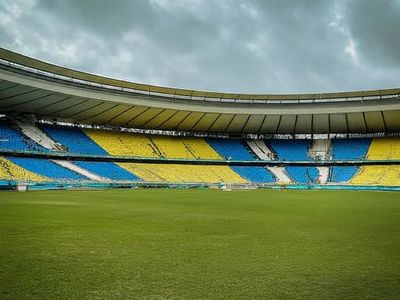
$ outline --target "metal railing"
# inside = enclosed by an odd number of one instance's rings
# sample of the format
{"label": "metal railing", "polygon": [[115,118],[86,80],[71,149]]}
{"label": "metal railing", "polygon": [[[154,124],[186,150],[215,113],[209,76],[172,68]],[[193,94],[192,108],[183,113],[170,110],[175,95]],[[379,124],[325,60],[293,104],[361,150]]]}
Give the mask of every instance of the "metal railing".
{"label": "metal railing", "polygon": [[113,162],[124,162],[154,164],[172,164],[195,165],[246,166],[350,166],[373,165],[400,165],[400,159],[383,159],[379,160],[359,159],[341,159],[319,160],[313,160],[309,161],[305,160],[255,160],[215,159],[206,159],[176,158],[127,156],[119,155],[100,155],[64,152],[52,150],[49,150],[45,152],[40,151],[22,150],[0,149],[0,155],[18,157],[25,157],[47,159],[56,159],[76,161]]}

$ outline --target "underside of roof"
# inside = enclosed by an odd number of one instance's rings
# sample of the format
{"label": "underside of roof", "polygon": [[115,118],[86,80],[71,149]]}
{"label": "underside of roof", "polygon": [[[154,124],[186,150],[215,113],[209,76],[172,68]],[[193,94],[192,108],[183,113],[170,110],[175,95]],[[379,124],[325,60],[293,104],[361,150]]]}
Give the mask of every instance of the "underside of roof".
{"label": "underside of roof", "polygon": [[400,132],[400,89],[340,93],[285,95],[228,94],[167,88],[131,83],[80,72],[53,65],[17,54],[0,48],[0,113],[7,114],[29,113],[48,118],[90,125],[116,126],[148,129],[204,132],[272,134],[300,134]]}

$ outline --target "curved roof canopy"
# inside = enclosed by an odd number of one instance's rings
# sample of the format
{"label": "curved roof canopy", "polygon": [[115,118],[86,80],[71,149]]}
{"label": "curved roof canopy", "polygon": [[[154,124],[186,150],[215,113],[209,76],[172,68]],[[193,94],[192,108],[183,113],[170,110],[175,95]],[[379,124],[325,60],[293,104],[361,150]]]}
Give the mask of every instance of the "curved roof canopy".
{"label": "curved roof canopy", "polygon": [[278,133],[282,134],[355,133],[400,132],[400,89],[393,89],[313,94],[238,94],[192,90],[164,87],[128,82],[73,70],[41,61],[0,48],[0,113],[32,113],[46,117],[61,119],[86,124],[118,126],[152,129],[210,132],[248,133],[269,134]]}

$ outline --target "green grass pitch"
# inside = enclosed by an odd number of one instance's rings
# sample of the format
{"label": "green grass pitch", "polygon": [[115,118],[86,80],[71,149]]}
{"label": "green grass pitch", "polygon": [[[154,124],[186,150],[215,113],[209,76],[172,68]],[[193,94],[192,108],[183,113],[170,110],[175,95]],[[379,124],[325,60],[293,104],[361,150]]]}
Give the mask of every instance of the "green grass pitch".
{"label": "green grass pitch", "polygon": [[263,190],[225,192],[208,190],[138,190],[14,192],[0,192],[0,299],[317,299],[400,299],[400,194],[395,192],[382,192]]}

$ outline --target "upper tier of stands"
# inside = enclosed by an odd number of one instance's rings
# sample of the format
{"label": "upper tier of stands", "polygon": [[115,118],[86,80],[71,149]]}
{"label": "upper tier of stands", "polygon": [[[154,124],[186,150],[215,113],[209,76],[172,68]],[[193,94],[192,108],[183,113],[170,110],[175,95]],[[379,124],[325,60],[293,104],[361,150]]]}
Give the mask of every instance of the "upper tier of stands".
{"label": "upper tier of stands", "polygon": [[373,139],[370,146],[367,154],[367,158],[372,160],[387,159],[400,159],[400,138],[380,138],[378,139]]}
{"label": "upper tier of stands", "polygon": [[208,138],[207,141],[220,155],[226,159],[231,160],[257,160],[256,156],[251,154],[249,149],[246,148],[244,143],[242,140],[226,139]]}
{"label": "upper tier of stands", "polygon": [[38,151],[47,152],[47,149],[39,145],[33,141],[23,136],[19,131],[15,129],[8,123],[0,122],[0,149],[15,150],[19,150]]}
{"label": "upper tier of stands", "polygon": [[[150,140],[147,135],[131,133],[127,132],[119,132],[100,130],[92,130],[88,129],[90,130],[85,130],[86,135],[93,141],[94,141],[105,150],[105,151],[111,155],[123,155],[127,156],[148,157],[161,157],[161,153],[153,146]],[[89,149],[85,150],[89,152]]]}
{"label": "upper tier of stands", "polygon": [[308,150],[311,145],[309,140],[268,140],[267,143],[275,152],[280,160],[306,161],[310,161],[312,159],[308,155]]}
{"label": "upper tier of stands", "polygon": [[[129,132],[120,132],[88,129],[84,131],[88,137],[99,145],[111,155],[120,155],[142,157],[155,157],[189,159],[219,159],[221,158],[209,144],[202,138],[181,137],[157,136],[131,133]],[[90,154],[90,148],[82,146],[80,150]]]}
{"label": "upper tier of stands", "polygon": [[58,143],[63,145],[66,149],[68,151],[72,153],[86,154],[99,155],[107,155],[107,152],[87,136],[81,129],[72,127],[60,126],[54,126],[42,124],[43,125],[38,126],[51,138]]}
{"label": "upper tier of stands", "polygon": [[361,139],[342,139],[332,140],[332,147],[333,159],[343,160],[348,159],[363,159],[368,151],[372,139],[359,138]]}

